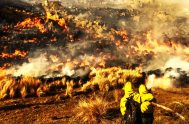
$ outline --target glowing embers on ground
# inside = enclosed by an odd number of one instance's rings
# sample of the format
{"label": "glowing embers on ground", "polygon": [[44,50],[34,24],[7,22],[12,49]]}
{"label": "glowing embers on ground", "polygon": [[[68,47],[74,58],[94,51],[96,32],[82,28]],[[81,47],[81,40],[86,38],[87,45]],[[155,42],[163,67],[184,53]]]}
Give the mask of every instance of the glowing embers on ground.
{"label": "glowing embers on ground", "polygon": [[27,18],[23,21],[18,23],[18,24],[14,27],[20,29],[31,28],[36,27],[39,31],[43,33],[47,31],[47,30],[42,22],[42,19],[41,19],[37,17],[33,18]]}
{"label": "glowing embers on ground", "polygon": [[33,39],[25,40],[24,39],[24,43],[34,43],[38,41],[38,39],[36,38],[31,38]]}
{"label": "glowing embers on ground", "polygon": [[9,58],[22,57],[23,58],[27,56],[28,54],[28,52],[26,51],[15,50],[13,53],[3,53],[5,52],[0,53],[0,57],[5,58]]}

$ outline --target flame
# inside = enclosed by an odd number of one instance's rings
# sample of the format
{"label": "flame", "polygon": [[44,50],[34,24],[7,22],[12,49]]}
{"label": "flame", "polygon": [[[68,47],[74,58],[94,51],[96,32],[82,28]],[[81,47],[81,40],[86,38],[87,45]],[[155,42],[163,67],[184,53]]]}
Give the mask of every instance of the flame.
{"label": "flame", "polygon": [[112,29],[113,32],[116,32],[114,33],[122,38],[121,40],[124,42],[128,42],[128,36],[126,35],[128,35],[126,30],[116,30]]}
{"label": "flame", "polygon": [[28,54],[27,50],[25,53],[25,51],[15,50],[15,52],[13,53],[2,53],[1,52],[0,57],[4,58],[8,58],[21,57],[23,58],[27,56]]}
{"label": "flame", "polygon": [[[133,48],[135,53],[136,54],[140,55],[151,54],[157,55],[158,53],[162,53],[164,52],[170,54],[168,55],[173,55],[177,54],[182,56],[188,56],[189,54],[188,49],[189,51],[189,48],[188,47],[181,44],[179,44],[173,41],[160,41],[154,38],[153,37],[151,32],[149,32],[151,31],[147,32],[146,36],[146,40],[142,42],[143,41],[138,40],[137,42],[136,40],[136,46],[132,45],[131,44],[130,48]],[[188,57],[184,57],[186,58]]]}
{"label": "flame", "polygon": [[27,28],[31,28],[36,27],[39,31],[43,33],[47,31],[44,25],[45,24],[43,24],[41,19],[37,17],[33,18],[27,18],[23,21],[18,23],[15,27],[19,29]]}
{"label": "flame", "polygon": [[6,70],[2,67],[0,67],[0,80],[2,80],[6,74]]}
{"label": "flame", "polygon": [[24,43],[34,43],[38,41],[37,38],[31,38],[33,39],[25,40],[24,39]]}
{"label": "flame", "polygon": [[64,18],[60,18],[57,13],[55,14],[51,14],[51,12],[47,11],[46,12],[46,18],[48,22],[49,18],[51,20],[53,20],[57,22],[59,26],[63,27],[63,32],[67,32],[68,31],[68,27],[66,26],[66,22]]}
{"label": "flame", "polygon": [[56,55],[50,55],[50,58],[53,63],[58,62],[59,61],[59,57]]}

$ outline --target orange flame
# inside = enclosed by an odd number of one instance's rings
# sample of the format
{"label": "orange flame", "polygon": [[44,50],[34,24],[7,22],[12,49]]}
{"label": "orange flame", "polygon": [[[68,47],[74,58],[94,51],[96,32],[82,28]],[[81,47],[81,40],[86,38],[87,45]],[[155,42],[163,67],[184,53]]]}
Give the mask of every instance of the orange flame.
{"label": "orange flame", "polygon": [[66,22],[64,18],[61,18],[57,15],[59,14],[56,14],[52,15],[51,13],[47,11],[46,13],[46,17],[48,21],[49,19],[52,20],[56,21],[58,24],[59,25],[64,28],[63,30],[65,33],[68,29],[67,25],[66,27]]}
{"label": "orange flame", "polygon": [[37,38],[32,38],[34,39],[24,40],[24,43],[33,43],[37,42]]}
{"label": "orange flame", "polygon": [[117,35],[121,37],[124,42],[128,42],[128,39],[126,30],[124,30],[118,31],[120,30],[116,31],[118,30],[113,30]]}
{"label": "orange flame", "polygon": [[27,56],[28,52],[17,50],[16,49],[14,53],[2,53],[1,52],[0,57],[5,58],[13,58],[18,56],[19,57],[23,57],[23,58]]}
{"label": "orange flame", "polygon": [[177,44],[176,42],[172,41],[167,41],[169,42],[163,41],[159,41],[154,38],[153,37],[151,33],[149,31],[146,35],[146,40],[142,42],[139,39],[136,43],[136,46],[133,45],[131,46],[134,50],[136,54],[144,55],[147,54],[152,53],[156,55],[158,53],[165,52],[170,54],[170,55],[174,54],[178,54],[184,56],[182,55],[187,55],[189,54],[188,49],[189,51],[189,48],[181,44]]}
{"label": "orange flame", "polygon": [[31,28],[36,27],[39,31],[43,33],[46,32],[46,28],[45,28],[43,23],[42,25],[41,19],[40,19],[36,17],[37,18],[28,18],[21,22],[16,25],[15,27],[20,29],[21,28]]}

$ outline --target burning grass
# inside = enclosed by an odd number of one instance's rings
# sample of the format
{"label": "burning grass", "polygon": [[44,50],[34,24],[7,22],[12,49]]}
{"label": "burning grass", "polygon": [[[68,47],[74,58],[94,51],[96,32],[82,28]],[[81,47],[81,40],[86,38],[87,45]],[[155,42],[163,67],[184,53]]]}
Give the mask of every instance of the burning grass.
{"label": "burning grass", "polygon": [[15,50],[14,53],[2,53],[1,52],[0,57],[5,58],[12,58],[19,57],[23,58],[27,56],[28,52],[27,51],[25,52],[26,51]]}
{"label": "burning grass", "polygon": [[20,29],[24,28],[22,29],[27,29],[35,27],[41,32],[43,33],[46,32],[46,28],[45,28],[44,24],[43,24],[41,19],[36,17],[37,18],[28,18],[21,22],[16,25],[15,28],[22,30]]}

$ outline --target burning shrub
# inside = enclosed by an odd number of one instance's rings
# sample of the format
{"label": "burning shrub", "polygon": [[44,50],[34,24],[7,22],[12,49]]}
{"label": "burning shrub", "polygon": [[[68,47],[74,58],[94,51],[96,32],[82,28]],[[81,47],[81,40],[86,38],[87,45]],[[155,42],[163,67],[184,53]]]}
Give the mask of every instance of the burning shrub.
{"label": "burning shrub", "polygon": [[106,118],[106,114],[109,106],[107,100],[106,102],[103,98],[97,97],[94,99],[89,99],[91,100],[85,99],[83,99],[79,101],[78,105],[74,110],[75,114],[76,112],[75,119],[76,121],[82,123],[89,123],[87,122],[94,123],[105,123],[109,121]]}

